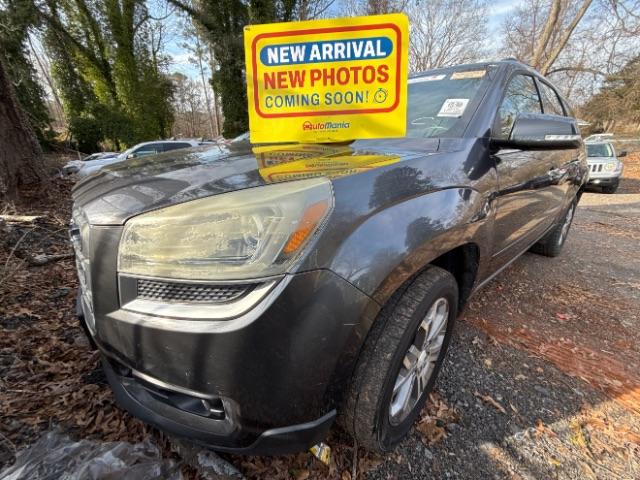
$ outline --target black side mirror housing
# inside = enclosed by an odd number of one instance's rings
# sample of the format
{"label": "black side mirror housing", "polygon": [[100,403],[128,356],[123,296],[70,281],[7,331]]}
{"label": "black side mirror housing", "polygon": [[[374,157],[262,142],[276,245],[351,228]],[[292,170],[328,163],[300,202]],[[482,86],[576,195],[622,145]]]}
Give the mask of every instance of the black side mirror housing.
{"label": "black side mirror housing", "polygon": [[625,150],[621,151],[617,154],[617,156],[618,158],[627,156],[627,153],[629,153]]}
{"label": "black side mirror housing", "polygon": [[512,148],[524,150],[541,150],[572,149],[579,148],[582,144],[582,139],[573,118],[541,114],[519,114],[516,119],[508,139],[495,139],[491,142],[501,148]]}

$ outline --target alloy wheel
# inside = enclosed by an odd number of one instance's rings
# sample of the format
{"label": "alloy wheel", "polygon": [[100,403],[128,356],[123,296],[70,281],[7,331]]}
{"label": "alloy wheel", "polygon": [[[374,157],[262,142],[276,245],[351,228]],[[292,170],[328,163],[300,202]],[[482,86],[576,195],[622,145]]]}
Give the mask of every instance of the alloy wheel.
{"label": "alloy wheel", "polygon": [[421,397],[426,388],[433,373],[442,348],[447,328],[449,313],[449,301],[441,296],[432,304],[419,326],[414,338],[405,355],[393,389],[389,411],[389,420],[392,425],[397,425],[407,418]]}

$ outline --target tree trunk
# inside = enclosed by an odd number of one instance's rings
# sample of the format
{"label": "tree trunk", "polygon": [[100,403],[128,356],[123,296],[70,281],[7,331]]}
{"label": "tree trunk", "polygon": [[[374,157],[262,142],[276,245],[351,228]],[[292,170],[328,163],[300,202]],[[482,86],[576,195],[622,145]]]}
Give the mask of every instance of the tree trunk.
{"label": "tree trunk", "polygon": [[18,187],[25,185],[41,183],[46,179],[42,157],[42,152],[36,136],[21,106],[16,97],[14,87],[6,72],[2,58],[0,58],[0,197],[16,197]]}

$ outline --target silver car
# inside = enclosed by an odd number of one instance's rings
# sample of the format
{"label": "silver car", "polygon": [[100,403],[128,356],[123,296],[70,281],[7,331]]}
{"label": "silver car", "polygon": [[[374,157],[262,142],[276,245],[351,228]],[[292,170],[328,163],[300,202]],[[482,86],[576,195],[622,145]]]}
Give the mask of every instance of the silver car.
{"label": "silver car", "polygon": [[179,140],[163,140],[141,143],[111,158],[100,158],[88,162],[84,162],[77,174],[79,178],[85,177],[102,169],[103,167],[129,159],[185,148],[197,147],[211,143],[196,140],[184,139]]}
{"label": "silver car", "polygon": [[620,179],[622,175],[624,166],[619,158],[626,156],[627,152],[623,150],[616,155],[613,144],[608,141],[595,141],[586,143],[589,169],[589,177],[587,186],[600,187],[604,193],[610,194],[615,193],[619,186]]}
{"label": "silver car", "polygon": [[120,154],[117,152],[100,152],[89,155],[83,159],[77,160],[72,160],[67,163],[62,169],[61,173],[62,177],[66,177],[76,173],[81,169],[85,162],[89,162],[101,159],[104,160],[114,158]]}

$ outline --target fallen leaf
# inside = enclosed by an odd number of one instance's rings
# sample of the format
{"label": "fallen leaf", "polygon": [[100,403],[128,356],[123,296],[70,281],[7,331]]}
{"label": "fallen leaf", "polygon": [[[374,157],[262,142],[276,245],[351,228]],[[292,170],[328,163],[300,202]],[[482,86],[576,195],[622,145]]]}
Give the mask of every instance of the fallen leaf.
{"label": "fallen leaf", "polygon": [[421,419],[416,428],[422,435],[423,440],[425,440],[427,444],[432,444],[437,442],[446,436],[446,430],[442,427],[437,425],[437,419],[429,416],[428,416]]}
{"label": "fallen leaf", "polygon": [[501,412],[501,413],[505,414],[507,413],[504,407],[497,401],[490,396],[488,395],[484,395],[480,394],[477,390],[476,392],[475,390],[474,395],[479,398],[486,403],[490,404],[492,406]]}
{"label": "fallen leaf", "polygon": [[301,469],[303,470],[298,470],[296,476],[296,480],[306,480],[309,478],[310,474],[309,470],[305,469]]}

